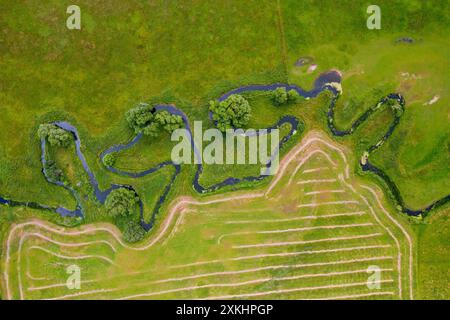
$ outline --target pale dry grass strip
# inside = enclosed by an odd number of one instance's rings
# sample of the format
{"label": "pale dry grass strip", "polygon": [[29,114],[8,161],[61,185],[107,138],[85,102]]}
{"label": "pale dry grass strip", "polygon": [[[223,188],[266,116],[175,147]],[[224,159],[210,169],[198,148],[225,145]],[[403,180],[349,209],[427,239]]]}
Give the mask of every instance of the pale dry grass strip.
{"label": "pale dry grass strip", "polygon": [[307,173],[311,173],[321,171],[327,170],[331,170],[331,168],[329,167],[319,167],[317,168],[306,169],[302,172],[303,174]]}
{"label": "pale dry grass strip", "polygon": [[[279,257],[299,255],[328,253],[341,252],[375,249],[388,248],[392,246],[388,245],[374,245],[372,246],[365,246],[342,248],[329,249],[317,250],[312,250],[296,252],[288,252],[269,254],[262,254],[250,256],[246,256],[227,259],[219,260],[215,260],[207,261],[175,266],[168,267],[172,269],[180,268],[203,265],[207,264],[220,263],[226,261],[235,261],[255,259],[259,259],[269,257]],[[26,290],[33,291],[44,290],[54,288],[67,286],[65,283],[58,283],[60,284],[55,284],[36,287],[31,287]],[[83,284],[94,283],[110,279],[109,277],[104,279],[100,279],[86,280],[80,282]],[[385,271],[389,271],[392,269],[382,269]],[[122,275],[126,277],[126,274]]]}
{"label": "pale dry grass strip", "polygon": [[175,282],[202,278],[215,276],[232,275],[251,273],[256,272],[269,270],[288,269],[294,269],[335,265],[350,264],[354,263],[371,261],[384,260],[388,260],[393,258],[389,256],[378,256],[376,257],[358,258],[356,259],[321,262],[301,264],[297,264],[275,265],[259,267],[254,268],[237,270],[227,271],[214,272],[202,274],[197,274],[181,277],[164,279],[151,282],[155,284],[171,282]]}
{"label": "pale dry grass strip", "polygon": [[308,184],[323,183],[330,183],[335,182],[338,180],[334,178],[328,178],[326,179],[319,179],[303,180],[297,181],[297,184],[300,185]]}
{"label": "pale dry grass strip", "polygon": [[409,260],[408,258],[409,266],[409,288],[410,300],[414,299],[413,292],[413,246],[411,238],[409,234],[405,229],[397,220],[392,217],[382,204],[378,195],[373,189],[368,186],[364,185],[360,186],[367,190],[373,195],[376,200],[378,205],[386,216],[399,228],[404,235],[407,240],[409,248]]}
{"label": "pale dry grass strip", "polygon": [[373,233],[371,234],[361,235],[341,237],[329,238],[310,240],[299,241],[283,242],[262,243],[258,244],[249,244],[233,246],[232,248],[237,249],[251,248],[260,247],[266,247],[283,246],[292,245],[305,244],[325,242],[332,242],[344,240],[366,239],[367,238],[377,237],[383,235],[382,233]]}
{"label": "pale dry grass strip", "polygon": [[169,267],[173,269],[178,268],[182,268],[196,266],[208,264],[221,263],[228,261],[236,261],[256,259],[261,259],[269,257],[281,257],[301,255],[316,254],[328,253],[341,252],[363,250],[388,248],[392,246],[388,244],[386,245],[379,245],[365,246],[349,247],[329,249],[315,250],[311,250],[291,252],[274,253],[262,254],[247,256],[242,256],[233,258],[225,259],[219,259],[206,261],[202,261]]}
{"label": "pale dry grass strip", "polygon": [[[365,268],[364,270],[356,270],[352,271],[336,272],[317,274],[311,274],[294,276],[280,277],[270,277],[239,282],[229,283],[221,283],[191,286],[160,291],[151,292],[131,295],[119,298],[116,300],[122,300],[133,299],[152,296],[165,294],[178,292],[191,291],[200,289],[211,288],[236,287],[257,284],[274,281],[285,281],[308,278],[323,277],[336,276],[349,274],[364,273],[368,272]],[[379,283],[390,282],[390,279],[378,281]],[[389,271],[393,269],[384,269],[384,271]]]}
{"label": "pale dry grass strip", "polygon": [[58,253],[52,252],[52,251],[39,246],[32,246],[28,248],[30,249],[28,250],[39,250],[47,253],[48,254],[55,256],[62,259],[71,260],[76,260],[93,259],[97,259],[102,260],[114,265],[114,262],[110,259],[104,256],[98,255],[89,255],[69,256]]}
{"label": "pale dry grass strip", "polygon": [[316,230],[333,229],[343,229],[359,227],[372,226],[374,223],[369,222],[365,223],[350,224],[338,225],[329,225],[321,226],[305,227],[285,229],[270,230],[239,232],[220,235],[217,242],[219,245],[223,239],[227,237],[239,236],[243,235],[262,234],[278,234],[285,233],[300,232]]}
{"label": "pale dry grass strip", "polygon": [[366,212],[364,211],[357,211],[355,212],[348,212],[332,214],[319,215],[309,216],[295,217],[291,218],[271,219],[248,220],[238,220],[226,221],[225,224],[243,224],[264,223],[270,223],[285,222],[303,220],[308,220],[332,218],[338,217],[351,216],[358,216],[366,214]]}
{"label": "pale dry grass strip", "polygon": [[[269,291],[249,293],[244,294],[228,295],[218,296],[205,298],[208,300],[216,300],[240,298],[245,298],[261,296],[267,295],[289,293],[305,291],[311,291],[327,289],[346,288],[351,287],[362,286],[367,285],[367,282],[358,282],[356,283],[348,283],[331,285],[311,287],[307,287],[286,289],[282,289]],[[379,283],[390,283],[394,281],[390,279],[380,280]]]}
{"label": "pale dry grass strip", "polygon": [[305,300],[336,300],[351,299],[367,297],[375,296],[388,295],[394,295],[394,292],[389,291],[386,291],[382,292],[377,292],[358,294],[350,295],[346,295],[331,297],[320,298],[314,299],[302,299]]}
{"label": "pale dry grass strip", "polygon": [[323,194],[336,193],[343,193],[346,191],[342,189],[335,189],[333,190],[323,190],[307,192],[304,194],[308,196],[313,195]]}
{"label": "pale dry grass strip", "polygon": [[359,201],[355,200],[340,200],[342,201],[337,201],[323,202],[313,203],[301,204],[296,207],[298,208],[311,207],[315,207],[329,205],[351,204],[359,204]]}

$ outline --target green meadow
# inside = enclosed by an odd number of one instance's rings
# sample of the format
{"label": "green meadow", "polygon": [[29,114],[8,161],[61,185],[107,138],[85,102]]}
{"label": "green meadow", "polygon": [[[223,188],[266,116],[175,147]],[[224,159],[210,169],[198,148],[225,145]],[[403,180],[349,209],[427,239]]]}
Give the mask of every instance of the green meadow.
{"label": "green meadow", "polygon": [[[68,30],[65,25],[67,7],[72,2],[64,0],[7,2],[0,0],[0,196],[19,201],[31,201],[74,209],[75,201],[69,192],[46,181],[41,171],[40,146],[37,131],[39,124],[59,120],[67,120],[79,129],[84,154],[102,189],[108,188],[112,183],[133,185],[142,198],[147,219],[174,170],[171,166],[137,180],[108,172],[98,157],[110,145],[129,142],[135,135],[125,122],[125,112],[139,103],[174,103],[186,113],[191,121],[202,120],[205,126],[213,127],[208,118],[208,102],[241,85],[286,82],[310,89],[320,73],[333,69],[341,71],[343,93],[336,103],[336,127],[346,129],[363,112],[391,92],[401,93],[406,99],[405,111],[395,132],[381,148],[372,154],[371,161],[385,171],[397,185],[407,205],[417,210],[447,195],[450,189],[450,133],[449,118],[450,86],[448,71],[450,66],[449,5],[447,1],[378,1],[382,15],[381,30],[367,30],[366,25],[368,1],[300,1],[296,0],[220,1],[81,1],[82,30]],[[377,184],[388,194],[385,185],[371,174],[361,174],[357,161],[364,150],[385,134],[393,115],[387,110],[376,113],[351,136],[333,138],[325,122],[330,96],[324,93],[313,99],[283,106],[274,106],[267,94],[247,94],[253,113],[248,126],[257,129],[271,126],[284,115],[294,115],[305,125],[281,150],[281,159],[312,129],[321,130],[353,152],[351,171]],[[448,285],[448,221],[449,204],[421,219],[403,219],[413,225],[417,298],[449,298]],[[66,226],[104,222],[120,224],[106,216],[104,207],[95,200],[86,176],[72,146],[66,149],[49,148],[49,156],[56,161],[70,184],[82,196],[86,219],[63,219],[50,212],[0,206],[0,239],[3,243],[9,225],[36,217]],[[132,148],[119,153],[115,167],[129,171],[140,171],[169,159],[174,143],[165,132],[156,138],[145,137]],[[180,196],[199,196],[192,187],[195,166],[184,165],[157,217],[156,228],[165,220],[170,203]],[[231,176],[240,177],[258,174],[259,165],[206,165],[200,182],[207,186]],[[271,179],[256,183],[246,183],[214,192],[221,195],[233,189],[250,190],[267,187]],[[303,56],[311,60],[301,67],[295,63]],[[196,232],[188,232],[180,242],[188,241]],[[413,38],[413,43],[396,41],[404,37]],[[44,253],[38,252],[35,257],[42,261]],[[398,216],[391,202],[389,210]],[[280,138],[290,129],[282,128]],[[164,248],[157,251],[166,254]]]}

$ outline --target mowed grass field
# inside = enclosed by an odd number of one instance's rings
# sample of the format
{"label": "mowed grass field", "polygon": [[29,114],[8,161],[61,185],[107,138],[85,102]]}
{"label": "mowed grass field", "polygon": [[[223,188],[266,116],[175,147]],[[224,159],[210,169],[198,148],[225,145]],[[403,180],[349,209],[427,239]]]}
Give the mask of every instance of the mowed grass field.
{"label": "mowed grass field", "polygon": [[[103,224],[94,224],[75,229],[66,229],[35,219],[14,226],[8,235],[3,262],[7,298],[49,299],[106,298],[122,299],[217,298],[308,298],[362,298],[369,299],[412,298],[414,269],[412,262],[414,252],[409,228],[403,219],[389,215],[381,192],[377,188],[350,175],[347,151],[342,149],[322,133],[312,131],[304,137],[304,141],[288,153],[272,183],[262,189],[204,198],[200,200],[184,197],[172,203],[165,222],[148,242],[135,247],[124,244],[116,228]],[[66,287],[66,267],[76,264],[81,270],[81,290],[71,290]],[[367,268],[376,268],[380,273],[379,288],[367,288],[367,279],[371,274]],[[318,171],[322,172],[320,179],[316,177]]]}
{"label": "mowed grass field", "polygon": [[[99,153],[113,144],[127,142],[133,135],[124,122],[124,112],[140,102],[176,103],[193,120],[207,120],[207,101],[243,84],[289,82],[309,88],[320,72],[335,68],[342,72],[344,92],[336,109],[337,127],[346,128],[360,113],[390,92],[399,92],[406,97],[406,110],[399,127],[387,143],[372,156],[372,161],[386,171],[399,187],[410,208],[421,208],[447,194],[449,189],[449,131],[448,124],[449,80],[448,2],[442,1],[378,1],[382,11],[382,30],[367,30],[365,24],[368,1],[352,1],[352,9],[344,1],[228,1],[222,4],[215,1],[114,1],[102,2],[82,1],[78,3],[82,9],[82,31],[70,31],[65,28],[66,11],[69,1],[25,1],[14,3],[0,2],[0,112],[0,195],[17,200],[32,201],[73,209],[75,204],[72,196],[63,189],[47,183],[41,173],[40,148],[36,133],[39,123],[55,120],[68,120],[80,130],[84,152],[103,189],[114,183],[133,184],[144,199],[147,216],[172,172],[168,169],[142,179],[128,179],[106,172],[99,160]],[[418,270],[417,287],[421,297],[448,297],[448,260],[442,259],[431,268],[426,267],[440,256],[448,237],[448,206],[439,212],[439,219],[430,218],[414,227],[420,240],[416,243]],[[325,111],[329,100],[324,95],[309,102],[281,108],[272,107],[265,98],[253,98],[254,114],[251,126],[269,126],[284,114],[293,114],[306,121],[306,131],[314,128],[326,131]],[[1,226],[0,239],[4,240],[10,225],[36,216],[64,225],[87,223],[110,222],[99,203],[86,201],[87,215],[83,221],[61,219],[49,213],[0,206]],[[171,147],[165,134],[155,141],[147,140],[120,156],[118,163],[121,168],[142,169],[169,158]],[[363,150],[383,134],[392,118],[387,111],[371,119],[352,136],[336,140],[352,151],[356,160]],[[78,189],[82,195],[91,196],[86,180],[71,149],[51,152],[73,185],[83,182]],[[192,189],[193,167],[184,167],[157,220],[158,228],[167,219],[169,202],[183,195],[197,196]],[[246,176],[247,167],[205,167],[202,183],[211,184],[229,175]],[[302,56],[311,56],[318,69],[308,72],[309,65],[298,67],[294,64]],[[282,152],[284,156],[304,135],[298,135]],[[396,43],[397,39],[404,36],[413,37],[414,43]],[[171,250],[160,248],[156,256],[165,256]],[[98,261],[91,261],[89,269],[97,270]],[[355,159],[350,165],[351,171],[358,166]],[[153,268],[152,260],[141,264]],[[132,260],[139,270],[140,259]],[[315,172],[320,179],[326,172]],[[436,96],[440,97],[432,104],[427,104]],[[259,165],[248,169],[257,172]]]}

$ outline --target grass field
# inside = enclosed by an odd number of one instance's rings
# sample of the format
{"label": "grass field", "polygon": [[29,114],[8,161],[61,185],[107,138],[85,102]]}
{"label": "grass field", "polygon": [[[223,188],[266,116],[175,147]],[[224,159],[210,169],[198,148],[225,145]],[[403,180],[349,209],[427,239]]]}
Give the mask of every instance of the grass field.
{"label": "grass field", "polygon": [[[384,146],[372,155],[372,161],[387,173],[398,186],[407,205],[414,209],[422,208],[447,194],[450,188],[449,66],[450,45],[448,35],[450,16],[449,1],[377,1],[382,11],[382,30],[367,30],[366,23],[368,1],[337,2],[329,0],[229,1],[78,1],[82,11],[82,31],[70,31],[65,28],[66,8],[72,2],[64,0],[7,2],[0,2],[0,196],[20,201],[31,201],[74,209],[76,203],[69,192],[46,181],[41,172],[40,147],[36,132],[40,123],[58,120],[70,121],[79,130],[84,153],[103,190],[116,183],[133,185],[144,200],[146,219],[173,172],[168,168],[140,179],[126,178],[106,171],[98,155],[112,145],[129,141],[134,135],[125,122],[124,112],[140,103],[176,103],[192,120],[201,120],[210,125],[207,115],[208,101],[240,85],[286,82],[309,88],[321,72],[336,69],[342,73],[343,92],[336,109],[336,127],[347,128],[365,110],[390,92],[399,92],[406,98],[406,109],[399,126]],[[258,266],[288,263],[299,264],[387,256],[393,258],[376,262],[386,268],[383,286],[389,294],[370,296],[365,286],[282,292],[279,297],[291,298],[359,295],[363,298],[400,298],[410,298],[408,291],[413,288],[419,298],[449,298],[448,262],[445,258],[449,236],[448,205],[423,220],[410,221],[396,214],[391,201],[381,200],[384,206],[410,234],[414,259],[412,267],[403,264],[409,257],[407,240],[379,206],[372,193],[360,185],[361,178],[380,196],[386,193],[384,186],[369,173],[359,177],[358,160],[363,151],[385,132],[392,118],[388,111],[377,114],[350,136],[332,140],[345,147],[352,184],[357,192],[353,195],[333,171],[335,181],[329,187],[346,189],[344,193],[305,195],[319,190],[320,183],[284,190],[286,177],[282,178],[273,191],[279,194],[287,193],[299,204],[322,200],[339,201],[350,195],[359,201],[359,205],[329,206],[333,214],[342,210],[365,210],[364,215],[260,224],[228,224],[230,217],[250,220],[262,207],[261,220],[267,220],[325,214],[327,207],[284,212],[276,198],[238,201],[244,212],[233,212],[233,204],[187,204],[186,209],[200,214],[186,213],[171,238],[167,233],[177,224],[172,222],[167,232],[159,232],[168,220],[170,209],[180,196],[192,197],[199,203],[268,189],[273,181],[239,185],[239,192],[199,196],[192,188],[193,166],[184,166],[158,216],[155,228],[147,237],[146,244],[162,234],[162,240],[143,252],[123,247],[110,232],[117,232],[101,205],[93,199],[92,190],[72,148],[48,151],[81,196],[87,213],[84,220],[61,218],[49,212],[0,206],[0,240],[3,244],[1,271],[5,271],[5,245],[8,235],[12,234],[12,259],[9,265],[11,297],[19,298],[22,280],[24,298],[46,298],[70,294],[64,286],[33,291],[27,289],[59,283],[67,276],[63,267],[72,261],[51,255],[56,252],[72,255],[98,255],[112,260],[90,258],[77,261],[88,271],[84,276],[97,282],[83,284],[82,291],[98,290],[116,286],[121,290],[80,296],[88,298],[116,298],[193,286],[207,287],[146,297],[153,298],[222,296],[357,282],[368,277],[366,273],[343,273],[332,280],[327,276],[245,284],[236,288],[207,286],[217,283],[243,282],[247,280],[349,271],[351,266],[319,266],[301,270],[282,270],[235,276],[157,283],[151,281],[196,274],[253,268],[248,260],[229,260],[240,256],[281,252],[281,248],[233,250],[233,245],[263,241],[291,241],[293,237],[305,240],[330,237],[331,232],[345,236],[363,235],[364,231],[382,234],[374,239],[300,245],[286,250],[303,251],[356,246],[383,245],[388,247],[254,260]],[[329,133],[325,119],[330,96],[323,94],[315,99],[282,107],[274,107],[264,95],[248,96],[253,108],[253,116],[249,125],[257,129],[271,125],[284,115],[293,115],[305,122],[305,130],[294,137],[280,153],[284,157],[314,129]],[[155,140],[147,139],[119,155],[116,167],[139,171],[169,158],[173,144],[165,134]],[[201,182],[209,186],[229,176],[241,177],[259,171],[259,166],[205,166]],[[23,226],[11,234],[11,226],[26,222],[33,218],[83,230],[102,224],[108,231],[69,236],[76,230],[64,229],[64,234],[56,234],[36,225]],[[334,230],[315,229],[270,237],[252,232],[274,228],[313,227],[335,223],[372,225]],[[38,233],[62,243],[96,242],[85,246],[65,246],[37,237],[25,237],[22,250],[32,253],[19,262],[17,252],[21,237],[27,232]],[[400,249],[372,216],[360,196],[366,197],[383,223],[391,227],[400,244]],[[173,270],[169,266],[219,258],[227,261]],[[249,231],[241,237],[226,236],[221,244],[214,242],[221,234]],[[296,61],[307,55],[313,61],[305,66],[295,66]],[[315,179],[328,179],[328,171],[311,172]],[[414,43],[398,43],[400,37],[413,37]],[[413,285],[408,285],[408,268],[414,271]],[[395,258],[400,251],[404,255],[399,269]],[[324,159],[312,159],[306,164],[313,167]],[[8,296],[3,276],[2,299]],[[358,270],[368,266],[366,262],[353,265]],[[121,288],[129,281],[133,285],[128,289]],[[305,179],[299,171],[295,179]]]}
{"label": "grass field", "polygon": [[[266,188],[248,193],[239,192],[200,200],[185,197],[174,201],[163,224],[149,241],[137,247],[131,247],[123,243],[116,229],[106,224],[95,224],[77,229],[63,229],[36,219],[14,226],[9,233],[5,248],[7,257],[2,260],[7,287],[6,298],[117,298],[121,299],[142,298],[403,298],[411,298],[413,293],[413,248],[409,229],[401,218],[399,222],[384,209],[386,205],[379,190],[348,175],[348,155],[323,134],[313,131],[287,155],[272,183]],[[71,291],[65,286],[66,266],[77,264],[82,270],[82,286],[80,291]],[[377,266],[381,272],[381,289],[371,290],[366,287],[369,266]],[[324,171],[318,181],[316,171]]]}

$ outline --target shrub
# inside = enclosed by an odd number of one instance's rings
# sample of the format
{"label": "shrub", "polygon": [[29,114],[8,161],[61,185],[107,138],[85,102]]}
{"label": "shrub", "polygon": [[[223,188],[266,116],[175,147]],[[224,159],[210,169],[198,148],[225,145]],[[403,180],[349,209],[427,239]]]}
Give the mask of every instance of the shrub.
{"label": "shrub", "polygon": [[245,126],[248,122],[250,118],[251,114],[251,108],[249,103],[243,96],[235,94],[231,94],[228,98],[221,102],[215,101],[210,101],[210,110],[213,114],[213,120],[216,122],[217,128],[223,132],[228,129],[235,128],[241,128]]}
{"label": "shrub", "polygon": [[116,161],[117,157],[116,158],[116,153],[109,153],[105,155],[102,160],[104,165],[108,167],[113,167]]}
{"label": "shrub", "polygon": [[133,214],[135,210],[136,204],[138,203],[139,199],[134,191],[124,188],[119,188],[110,192],[105,202],[105,206],[109,216],[113,217],[124,216],[129,216]]}
{"label": "shrub", "polygon": [[131,220],[126,223],[123,235],[126,241],[133,243],[137,242],[143,239],[146,233],[142,226],[137,222],[133,220]]}
{"label": "shrub", "polygon": [[170,133],[174,131],[176,129],[183,127],[183,120],[181,116],[172,114],[167,111],[160,111],[155,114],[155,122],[159,124],[163,129]]}
{"label": "shrub", "polygon": [[294,103],[298,102],[301,98],[301,97],[297,91],[291,88],[288,92],[285,87],[279,87],[272,91],[272,101],[273,101],[275,105],[281,105],[289,103]]}
{"label": "shrub", "polygon": [[144,132],[143,131],[146,127],[152,123],[154,116],[152,111],[152,107],[145,105],[140,105],[131,109],[126,112],[126,119],[129,125],[134,131],[136,133]]}
{"label": "shrub", "polygon": [[71,141],[72,135],[67,131],[53,124],[40,124],[38,131],[38,136],[42,139],[47,139],[51,146],[62,147],[68,147]]}
{"label": "shrub", "polygon": [[183,127],[183,120],[181,116],[172,114],[166,110],[154,112],[152,107],[144,105],[139,106],[129,110],[126,114],[126,119],[130,127],[137,133],[142,133],[148,136],[155,137],[159,135],[162,129],[163,129],[170,133],[174,130]]}
{"label": "shrub", "polygon": [[289,103],[295,103],[299,101],[301,96],[299,94],[296,90],[292,89],[290,89],[287,93],[287,99]]}
{"label": "shrub", "polygon": [[288,96],[285,88],[283,87],[279,87],[272,91],[272,99],[275,105],[281,105],[286,104],[288,100]]}
{"label": "shrub", "polygon": [[45,173],[48,180],[55,182],[60,182],[64,181],[64,176],[62,170],[57,167],[56,163],[52,160],[47,160],[44,165]]}

